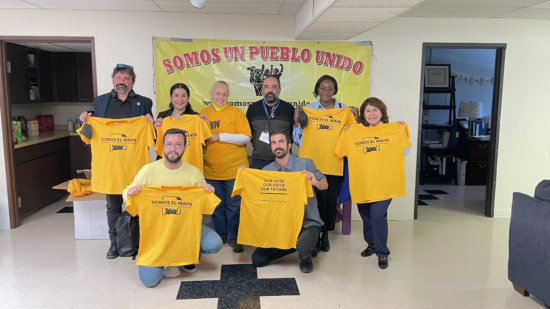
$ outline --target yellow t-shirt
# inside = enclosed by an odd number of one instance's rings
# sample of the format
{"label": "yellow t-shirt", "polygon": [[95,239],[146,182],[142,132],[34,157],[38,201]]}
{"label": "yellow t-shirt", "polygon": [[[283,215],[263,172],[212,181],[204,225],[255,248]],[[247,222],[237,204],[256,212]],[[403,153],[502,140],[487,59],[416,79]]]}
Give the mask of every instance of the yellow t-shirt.
{"label": "yellow t-shirt", "polygon": [[334,154],[334,149],[344,126],[348,125],[355,124],[355,119],[350,108],[326,109],[315,109],[304,107],[303,110],[306,114],[308,118],[308,125],[304,130],[301,147],[300,146],[299,157],[308,158],[312,159],[319,170],[326,175],[333,175],[342,176],[344,162],[343,158],[337,158]]}
{"label": "yellow t-shirt", "polygon": [[203,145],[205,145],[205,140],[211,137],[212,135],[208,126],[203,119],[196,115],[181,115],[178,120],[174,117],[167,117],[162,119],[162,125],[158,128],[157,133],[158,138],[156,143],[155,152],[164,158],[163,141],[164,133],[169,129],[175,128],[187,131],[187,148],[182,158],[185,161],[196,167],[203,173]]}
{"label": "yellow t-shirt", "polygon": [[[246,145],[237,145],[218,141],[213,143],[207,142],[204,152],[204,174],[206,179],[221,180],[226,180],[235,179],[238,167],[249,166]],[[221,111],[216,111],[210,106],[202,110],[200,113],[208,116],[210,129],[212,133],[219,133],[242,134],[251,137],[251,130],[247,119],[243,112],[235,107],[229,105]]]}
{"label": "yellow t-shirt", "polygon": [[360,124],[352,125],[348,130],[344,130],[333,153],[338,157],[348,156],[350,193],[354,203],[366,203],[385,200],[396,197],[405,196],[404,148],[411,147],[410,136],[408,126],[395,123],[385,124],[381,123],[375,127],[369,128]]}
{"label": "yellow t-shirt", "polygon": [[296,248],[296,242],[301,229],[304,216],[304,207],[307,203],[307,197],[313,197],[313,190],[310,182],[306,180],[306,175],[299,172],[284,172],[266,171],[246,168],[248,169],[238,171],[232,195],[242,195],[241,205],[240,222],[238,237],[238,243],[257,247],[287,249]]}
{"label": "yellow t-shirt", "polygon": [[73,196],[80,197],[93,193],[91,184],[91,180],[85,179],[73,179],[69,182],[67,191],[73,195]]}
{"label": "yellow t-shirt", "polygon": [[[123,119],[115,119],[92,117],[88,117],[87,123],[91,125],[93,132],[92,140],[81,135],[81,139],[87,144],[91,144],[92,154],[92,182],[94,185],[94,192],[109,194],[122,194],[125,187],[129,185],[142,167],[150,162],[149,146],[154,146],[155,135],[154,126],[143,116]],[[76,131],[80,133],[80,129]]]}
{"label": "yellow t-shirt", "polygon": [[202,214],[212,214],[215,208],[221,202],[213,193],[208,193],[203,187],[191,186],[167,187],[160,186],[156,187],[142,187],[139,193],[133,196],[129,196],[126,209],[132,216],[140,215],[140,244],[137,259],[137,265],[153,267],[188,265],[199,263],[199,259],[202,219]]}

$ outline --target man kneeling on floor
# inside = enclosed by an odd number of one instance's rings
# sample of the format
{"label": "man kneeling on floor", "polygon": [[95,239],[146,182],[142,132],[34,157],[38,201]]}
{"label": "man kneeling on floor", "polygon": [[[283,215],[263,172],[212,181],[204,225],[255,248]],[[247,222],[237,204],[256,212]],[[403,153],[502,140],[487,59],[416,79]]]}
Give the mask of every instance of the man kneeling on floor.
{"label": "man kneeling on floor", "polygon": [[[252,264],[257,267],[262,267],[267,265],[273,261],[296,251],[298,251],[301,259],[300,266],[300,270],[304,273],[310,273],[313,269],[312,256],[317,256],[317,250],[316,246],[320,233],[321,227],[323,224],[318,210],[316,196],[308,197],[308,201],[305,207],[304,216],[301,230],[296,243],[296,249],[289,249],[285,250],[274,248],[257,248],[252,255]],[[263,170],[270,171],[293,172],[303,171],[307,173],[307,178],[313,186],[320,190],[325,190],[329,187],[326,178],[320,171],[316,169],[315,165],[311,159],[295,157],[289,153],[291,146],[291,139],[287,132],[281,129],[276,129],[271,131],[269,137],[271,148],[276,160],[263,168]]]}
{"label": "man kneeling on floor", "polygon": [[[159,266],[160,261],[179,259],[179,256],[168,256],[176,252],[180,254],[182,250],[177,249],[188,244],[189,248],[183,248],[184,254],[195,253],[189,259],[197,259],[198,253],[192,244],[197,244],[200,237],[200,253],[211,254],[219,252],[223,246],[222,241],[216,232],[201,223],[201,214],[193,211],[194,217],[185,217],[191,207],[201,207],[195,210],[211,214],[220,201],[214,194],[214,188],[206,182],[200,170],[181,159],[187,147],[186,132],[179,129],[170,129],[165,132],[163,139],[163,150],[166,158],[145,165],[136,176],[132,184],[124,190],[123,195],[127,211],[133,215],[140,215],[140,225],[141,237],[137,263],[139,267],[139,274],[141,282],[148,287],[155,287],[164,276],[171,277],[179,276],[181,270],[188,272],[196,272],[195,265],[156,267],[144,266],[154,261],[155,266]],[[144,196],[145,191],[158,191],[149,194],[159,194],[158,190],[166,189],[157,186],[202,186],[204,189],[194,187],[178,188],[178,193],[188,189],[178,197],[171,194],[161,195],[159,199],[152,199],[149,205],[134,205],[133,201]],[[149,211],[146,223],[142,214],[145,210]],[[189,235],[184,230],[184,225],[189,229]],[[180,204],[184,206],[169,206]],[[163,235],[158,239],[151,239]],[[191,225],[197,229],[189,228]],[[129,196],[133,197],[128,201]],[[200,233],[194,233],[199,231],[200,224]]]}

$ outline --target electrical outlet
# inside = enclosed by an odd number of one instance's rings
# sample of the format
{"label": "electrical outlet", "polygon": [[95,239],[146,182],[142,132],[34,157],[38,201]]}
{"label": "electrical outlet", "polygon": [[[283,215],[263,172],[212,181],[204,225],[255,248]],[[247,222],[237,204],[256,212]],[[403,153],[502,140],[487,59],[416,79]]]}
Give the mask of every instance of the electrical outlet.
{"label": "electrical outlet", "polygon": [[7,73],[11,73],[11,63],[9,62],[7,62]]}
{"label": "electrical outlet", "polygon": [[23,207],[21,205],[21,197],[18,197],[17,200],[18,208],[19,208]]}

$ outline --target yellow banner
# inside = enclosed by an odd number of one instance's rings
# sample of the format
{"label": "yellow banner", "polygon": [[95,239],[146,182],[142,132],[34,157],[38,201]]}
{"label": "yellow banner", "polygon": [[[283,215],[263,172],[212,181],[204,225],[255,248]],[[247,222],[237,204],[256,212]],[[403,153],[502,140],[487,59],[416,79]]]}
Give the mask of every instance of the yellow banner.
{"label": "yellow banner", "polygon": [[338,93],[334,96],[338,101],[350,106],[359,106],[369,96],[371,45],[359,45],[353,42],[274,42],[219,40],[184,40],[164,38],[154,38],[155,75],[157,104],[157,113],[169,109],[170,97],[169,88],[176,83],[185,83],[190,89],[190,102],[194,110],[198,112],[211,103],[210,91],[215,81],[222,80],[226,81],[230,87],[229,103],[245,112],[249,105],[262,99],[261,90],[261,83],[266,76],[274,75],[279,77],[282,89],[280,99],[295,105],[304,105],[317,101],[313,93],[316,81],[323,75],[332,75],[338,81]]}

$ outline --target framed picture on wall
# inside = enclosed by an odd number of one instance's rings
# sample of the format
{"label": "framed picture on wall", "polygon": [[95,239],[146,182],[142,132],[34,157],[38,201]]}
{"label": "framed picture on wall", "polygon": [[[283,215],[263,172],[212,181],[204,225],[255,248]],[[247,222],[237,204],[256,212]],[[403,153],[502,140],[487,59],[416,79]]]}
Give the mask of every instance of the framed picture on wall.
{"label": "framed picture on wall", "polygon": [[424,87],[429,88],[450,88],[450,75],[451,73],[450,64],[425,64],[425,82]]}

